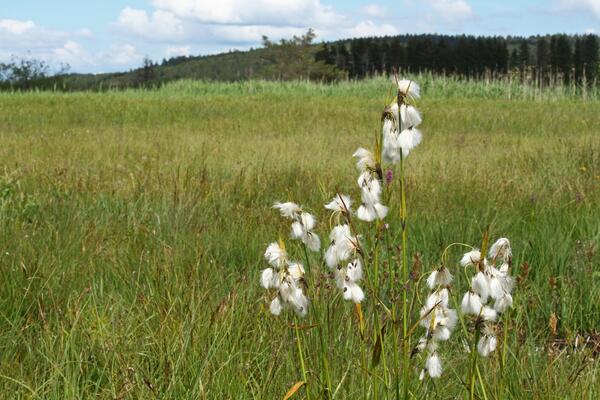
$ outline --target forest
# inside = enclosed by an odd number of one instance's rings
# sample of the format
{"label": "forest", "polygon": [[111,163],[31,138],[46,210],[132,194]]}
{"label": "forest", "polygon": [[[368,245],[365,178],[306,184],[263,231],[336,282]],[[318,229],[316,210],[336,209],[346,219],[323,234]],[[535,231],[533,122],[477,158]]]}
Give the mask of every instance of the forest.
{"label": "forest", "polygon": [[50,89],[67,91],[121,89],[133,87],[158,87],[167,82],[183,79],[214,81],[238,81],[252,79],[277,80],[308,80],[326,82],[369,77],[389,73],[394,69],[415,73],[424,72],[475,79],[501,78],[509,76],[547,86],[549,82],[590,86],[597,86],[599,45],[597,34],[573,35],[560,34],[528,37],[481,37],[462,35],[406,35],[348,39],[331,42],[315,43],[316,35],[311,29],[306,34],[274,42],[264,36],[261,48],[204,56],[183,56],[165,59],[160,62],[145,58],[141,67],[119,73],[89,74],[68,73],[65,65],[53,74],[44,60],[15,60],[0,65],[0,90]]}

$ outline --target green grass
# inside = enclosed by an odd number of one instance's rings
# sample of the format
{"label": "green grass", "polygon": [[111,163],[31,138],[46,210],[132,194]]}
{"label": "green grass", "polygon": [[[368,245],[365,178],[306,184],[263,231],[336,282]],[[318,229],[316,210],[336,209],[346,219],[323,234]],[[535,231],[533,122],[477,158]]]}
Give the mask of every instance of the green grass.
{"label": "green grass", "polygon": [[[0,94],[0,272],[0,398],[233,398],[281,398],[301,377],[288,316],[272,317],[268,312],[268,297],[258,283],[267,243],[288,235],[288,226],[269,206],[276,200],[295,200],[317,215],[322,239],[328,231],[328,216],[322,206],[338,189],[358,198],[352,154],[357,146],[372,146],[388,85],[383,79],[333,85],[261,82],[229,83],[179,82],[157,91],[60,94],[51,92]],[[600,122],[598,97],[584,99],[558,89],[536,94],[522,87],[422,77],[423,143],[408,157],[409,252],[421,256],[423,272],[435,267],[445,246],[456,241],[477,245],[489,224],[492,238],[509,236],[514,250],[514,274],[519,276],[508,334],[509,351],[506,371],[498,370],[497,355],[480,362],[489,398],[597,398],[600,394],[598,352],[575,351],[567,344],[550,353],[547,345],[555,340],[548,323],[553,312],[558,319],[557,337],[573,344],[576,335],[599,333],[600,309]],[[362,397],[361,353],[353,306],[340,300],[337,289],[321,286],[318,303],[329,302],[329,318],[324,327],[337,399]],[[467,362],[457,329],[450,345],[444,345],[445,378],[423,388],[414,380],[416,396],[460,397]],[[312,386],[320,386],[316,332],[304,331]],[[390,203],[394,207],[388,220],[394,232],[399,232],[397,189]],[[300,249],[288,241],[295,258],[301,259]],[[327,272],[312,259],[316,276]],[[366,298],[365,313],[372,312],[372,298]],[[467,285],[459,278],[456,297]],[[450,258],[457,261],[461,254],[457,249]],[[499,395],[503,383],[509,392]]]}

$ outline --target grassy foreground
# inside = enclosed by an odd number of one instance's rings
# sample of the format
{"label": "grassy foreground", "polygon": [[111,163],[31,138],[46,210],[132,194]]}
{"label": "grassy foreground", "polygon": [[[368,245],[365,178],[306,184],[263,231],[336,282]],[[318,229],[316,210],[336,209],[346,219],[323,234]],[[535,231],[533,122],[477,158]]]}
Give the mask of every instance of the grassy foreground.
{"label": "grassy foreground", "polygon": [[[318,231],[323,239],[330,226],[323,205],[339,190],[358,198],[352,154],[358,146],[371,146],[389,85],[381,79],[335,86],[251,82],[242,84],[175,83],[155,92],[0,94],[0,398],[159,398],[164,399],[281,398],[301,376],[288,317],[272,317],[259,278],[265,246],[279,236],[287,237],[289,226],[269,207],[275,200],[297,201],[319,217]],[[579,98],[564,92],[534,94],[498,86],[423,78],[423,142],[407,159],[410,255],[418,254],[423,272],[435,267],[445,246],[456,241],[477,245],[489,224],[491,237],[508,236],[512,241],[517,284],[508,333],[507,367],[501,370],[493,356],[480,364],[488,398],[598,398],[600,394],[600,250],[600,100]],[[330,303],[326,336],[336,398],[351,399],[363,396],[359,338],[353,306],[340,300],[337,289],[324,285],[319,295]],[[414,397],[457,398],[464,393],[461,383],[469,356],[457,340],[444,351],[445,377],[423,387],[415,380]],[[319,360],[309,352],[307,362],[311,377],[318,380]],[[387,218],[393,229],[398,230],[397,206]],[[314,334],[307,330],[307,347],[316,346]],[[313,267],[326,274],[314,257]],[[450,256],[458,261],[460,250]]]}

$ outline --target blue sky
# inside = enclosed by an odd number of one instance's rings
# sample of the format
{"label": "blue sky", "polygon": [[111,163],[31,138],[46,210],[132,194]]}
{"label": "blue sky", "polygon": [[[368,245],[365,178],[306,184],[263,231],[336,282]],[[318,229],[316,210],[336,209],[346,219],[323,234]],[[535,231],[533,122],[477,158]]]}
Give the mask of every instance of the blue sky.
{"label": "blue sky", "polygon": [[13,56],[28,56],[43,59],[55,67],[67,62],[75,72],[100,72],[126,70],[140,65],[145,55],[156,61],[178,55],[210,54],[235,49],[245,49],[259,46],[263,34],[275,39],[303,33],[308,27],[313,27],[321,40],[377,35],[413,33],[433,33],[491,35],[530,35],[552,33],[600,33],[600,0],[549,0],[545,1],[523,0],[486,1],[466,0],[400,0],[394,1],[318,0],[115,0],[93,1],[57,0],[51,1],[35,0],[0,0],[0,62],[9,60]]}

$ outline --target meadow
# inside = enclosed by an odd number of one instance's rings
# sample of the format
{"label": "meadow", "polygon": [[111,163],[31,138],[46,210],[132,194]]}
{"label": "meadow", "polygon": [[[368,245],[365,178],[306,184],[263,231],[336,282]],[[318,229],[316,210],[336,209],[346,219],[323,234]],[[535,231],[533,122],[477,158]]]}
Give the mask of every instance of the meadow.
{"label": "meadow", "polygon": [[[338,190],[358,198],[353,153],[358,146],[372,146],[390,85],[387,79],[377,78],[331,85],[302,82],[213,83],[182,81],[158,89],[100,93],[0,92],[0,398],[47,399],[193,399],[278,399],[301,379],[290,316],[273,317],[269,312],[269,298],[259,284],[266,244],[289,235],[289,226],[271,207],[275,201],[297,201],[317,216],[319,233],[325,242],[330,219],[323,207]],[[566,88],[534,89],[514,83],[470,82],[424,75],[415,77],[422,85],[423,142],[406,161],[410,264],[426,272],[438,266],[443,249],[453,241],[478,245],[487,230],[492,238],[507,236],[513,245],[514,305],[505,328],[508,350],[502,370],[495,355],[480,362],[484,390],[477,398],[548,399],[596,399],[600,395],[600,95],[596,92],[582,94]],[[358,333],[354,305],[342,301],[328,280],[328,271],[313,254],[311,275],[319,284],[318,297],[330,300],[324,330],[336,399],[371,397],[373,385],[384,385],[376,372],[366,380],[359,352],[363,343],[371,354],[375,344]],[[470,359],[457,340],[445,350],[444,378],[423,384],[414,378],[413,398],[457,398],[464,395],[464,369]],[[321,386],[315,329],[303,330],[313,399]],[[398,229],[397,191],[393,191],[388,221],[393,233]],[[454,249],[449,255],[456,272],[462,252]],[[363,309],[373,310],[373,301],[367,297]],[[305,398],[303,387],[292,398]],[[388,333],[384,350],[392,344]],[[311,313],[303,323],[312,324]]]}

